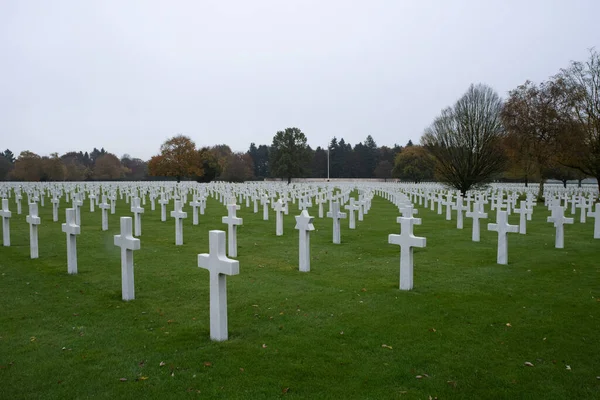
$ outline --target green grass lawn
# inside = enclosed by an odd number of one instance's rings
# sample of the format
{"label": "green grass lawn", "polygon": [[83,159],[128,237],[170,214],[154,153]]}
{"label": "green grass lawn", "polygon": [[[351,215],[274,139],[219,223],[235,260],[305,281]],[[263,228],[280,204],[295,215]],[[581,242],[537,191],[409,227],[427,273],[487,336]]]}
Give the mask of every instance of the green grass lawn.
{"label": "green grass lawn", "polygon": [[[29,228],[25,221],[27,206],[19,216],[11,198],[11,248],[0,247],[0,399],[59,398],[218,398],[266,399],[287,398],[378,399],[477,398],[585,399],[600,398],[600,241],[592,239],[593,222],[565,226],[565,250],[554,249],[554,229],[543,206],[536,208],[527,235],[509,234],[509,266],[496,265],[497,233],[487,231],[487,220],[482,220],[481,243],[471,243],[471,219],[465,219],[465,230],[456,230],[456,223],[419,206],[423,224],[415,227],[415,235],[427,237],[427,248],[415,250],[414,291],[399,291],[399,247],[387,243],[387,234],[399,232],[396,206],[376,196],[370,211],[352,232],[344,219],[341,245],[332,244],[332,220],[315,218],[316,231],[311,234],[311,273],[298,272],[298,233],[294,228],[297,206],[290,204],[290,215],[285,217],[284,236],[275,237],[275,214],[267,221],[247,207],[237,213],[245,222],[238,230],[239,275],[228,278],[229,341],[217,343],[209,339],[209,272],[197,267],[197,254],[208,252],[208,230],[227,228],[221,221],[227,209],[211,198],[198,226],[192,226],[191,207],[184,223],[184,246],[175,246],[174,219],[161,223],[159,204],[153,213],[148,202],[142,220],[141,250],[134,253],[136,300],[128,302],[121,301],[120,249],[113,245],[113,235],[118,234],[120,215],[132,216],[125,201],[118,201],[116,215],[110,215],[109,232],[101,232],[101,212],[90,213],[87,199],[82,208],[82,226],[78,244],[78,275],[67,275],[66,240],[59,222],[52,222],[51,202],[40,208],[39,260],[29,259]],[[60,220],[64,220],[65,202],[61,203]],[[518,224],[518,215],[512,215],[509,222]]]}

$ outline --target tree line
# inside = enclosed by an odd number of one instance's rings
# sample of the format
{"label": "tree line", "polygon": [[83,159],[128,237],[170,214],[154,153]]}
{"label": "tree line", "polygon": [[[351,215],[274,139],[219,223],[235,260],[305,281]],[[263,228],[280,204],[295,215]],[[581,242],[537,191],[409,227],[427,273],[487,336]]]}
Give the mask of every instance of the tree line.
{"label": "tree line", "polygon": [[0,154],[0,180],[35,181],[75,181],[98,180],[140,180],[148,178],[147,163],[140,159],[134,158],[127,154],[123,155],[120,159],[114,154],[108,152],[103,148],[99,149],[95,148],[90,152],[76,151],[68,152],[59,156],[59,153],[52,153],[48,156],[42,156],[30,151],[22,151],[16,159],[12,151],[8,149]]}
{"label": "tree line", "polygon": [[[353,146],[341,138],[333,137],[327,149],[319,146],[315,150],[308,145],[306,135],[298,128],[292,127],[276,133],[270,145],[251,143],[247,152],[235,152],[227,145],[197,148],[193,140],[188,136],[180,135],[170,138],[163,143],[158,154],[152,157],[148,163],[149,175],[159,177],[170,177],[178,180],[189,179],[205,182],[216,180],[238,182],[271,178],[283,178],[289,181],[293,178],[304,177],[311,178],[375,178],[386,179],[392,177],[395,159],[402,152],[403,147],[396,144],[392,147],[383,146],[378,147],[370,134],[364,141]],[[414,146],[410,140],[406,147]]]}

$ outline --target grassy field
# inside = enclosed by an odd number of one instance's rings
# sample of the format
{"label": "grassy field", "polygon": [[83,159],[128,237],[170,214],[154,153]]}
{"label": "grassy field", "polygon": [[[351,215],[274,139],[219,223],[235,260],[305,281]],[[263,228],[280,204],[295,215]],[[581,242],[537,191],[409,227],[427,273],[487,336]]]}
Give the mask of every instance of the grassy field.
{"label": "grassy field", "polygon": [[[427,248],[415,250],[415,289],[409,292],[399,292],[399,247],[387,244],[387,234],[399,232],[396,207],[381,198],[374,198],[370,213],[351,231],[343,220],[342,245],[331,244],[332,220],[316,218],[311,240],[311,273],[300,273],[297,266],[298,234],[293,228],[297,207],[290,204],[290,215],[285,217],[284,237],[275,237],[275,216],[262,222],[262,215],[242,206],[244,225],[237,230],[240,275],[228,278],[229,341],[218,343],[209,340],[209,298],[208,271],[197,267],[197,254],[208,252],[208,230],[227,228],[221,221],[226,209],[214,199],[208,200],[207,215],[200,217],[200,226],[193,226],[190,207],[184,229],[184,246],[175,246],[174,219],[161,223],[159,206],[153,213],[148,202],[142,221],[141,249],[134,254],[136,300],[128,302],[121,301],[120,249],[113,245],[120,215],[132,216],[124,200],[117,203],[117,214],[110,216],[108,232],[101,232],[101,212],[90,213],[87,200],[82,208],[82,232],[78,239],[79,275],[67,275],[65,238],[59,222],[52,222],[51,203],[40,209],[39,260],[30,260],[26,205],[19,216],[11,198],[11,248],[0,247],[0,399],[65,398],[199,398],[260,399],[294,398],[371,399],[486,398],[495,399],[600,399],[600,241],[592,238],[593,223],[566,225],[565,250],[554,249],[554,227],[545,221],[549,213],[542,207],[536,207],[527,235],[509,234],[509,266],[496,265],[497,235],[482,226],[481,243],[471,243],[471,219],[465,219],[465,230],[456,230],[456,221],[444,221],[444,215],[418,208],[424,224],[415,228],[415,235],[427,237]],[[59,213],[64,221],[64,202]],[[518,215],[509,218],[516,225]]]}

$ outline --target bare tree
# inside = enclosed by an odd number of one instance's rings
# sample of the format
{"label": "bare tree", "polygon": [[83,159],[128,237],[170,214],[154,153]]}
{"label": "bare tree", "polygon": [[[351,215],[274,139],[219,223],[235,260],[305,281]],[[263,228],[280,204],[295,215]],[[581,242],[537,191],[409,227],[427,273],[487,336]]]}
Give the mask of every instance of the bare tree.
{"label": "bare tree", "polygon": [[437,163],[436,167],[439,179],[464,193],[472,187],[477,187],[490,181],[494,176],[502,171],[505,163],[505,158],[501,144],[504,132],[500,117],[500,112],[502,108],[502,101],[495,91],[488,86],[481,84],[470,86],[466,93],[451,107],[444,109],[425,132],[421,139],[423,146],[433,155]]}

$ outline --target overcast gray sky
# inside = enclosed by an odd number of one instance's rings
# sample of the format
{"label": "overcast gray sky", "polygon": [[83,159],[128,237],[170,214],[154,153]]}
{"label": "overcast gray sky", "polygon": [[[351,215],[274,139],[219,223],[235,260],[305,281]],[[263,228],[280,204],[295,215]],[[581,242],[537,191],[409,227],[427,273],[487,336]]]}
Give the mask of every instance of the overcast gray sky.
{"label": "overcast gray sky", "polygon": [[104,147],[107,151],[149,159],[167,138],[180,133],[190,136],[199,146],[227,143],[235,150],[246,151],[250,143],[270,144],[276,131],[295,126],[305,133],[311,146],[325,146],[333,135],[355,145],[371,133],[378,145],[404,144],[411,138],[415,143],[440,110],[454,102],[472,83],[483,82],[495,88],[501,95],[527,80],[545,80],[573,60],[586,60],[589,48],[600,44],[600,0],[409,1],[295,0],[184,1],[166,0],[0,0],[0,149],[10,148],[16,154],[28,149],[42,155]]}

